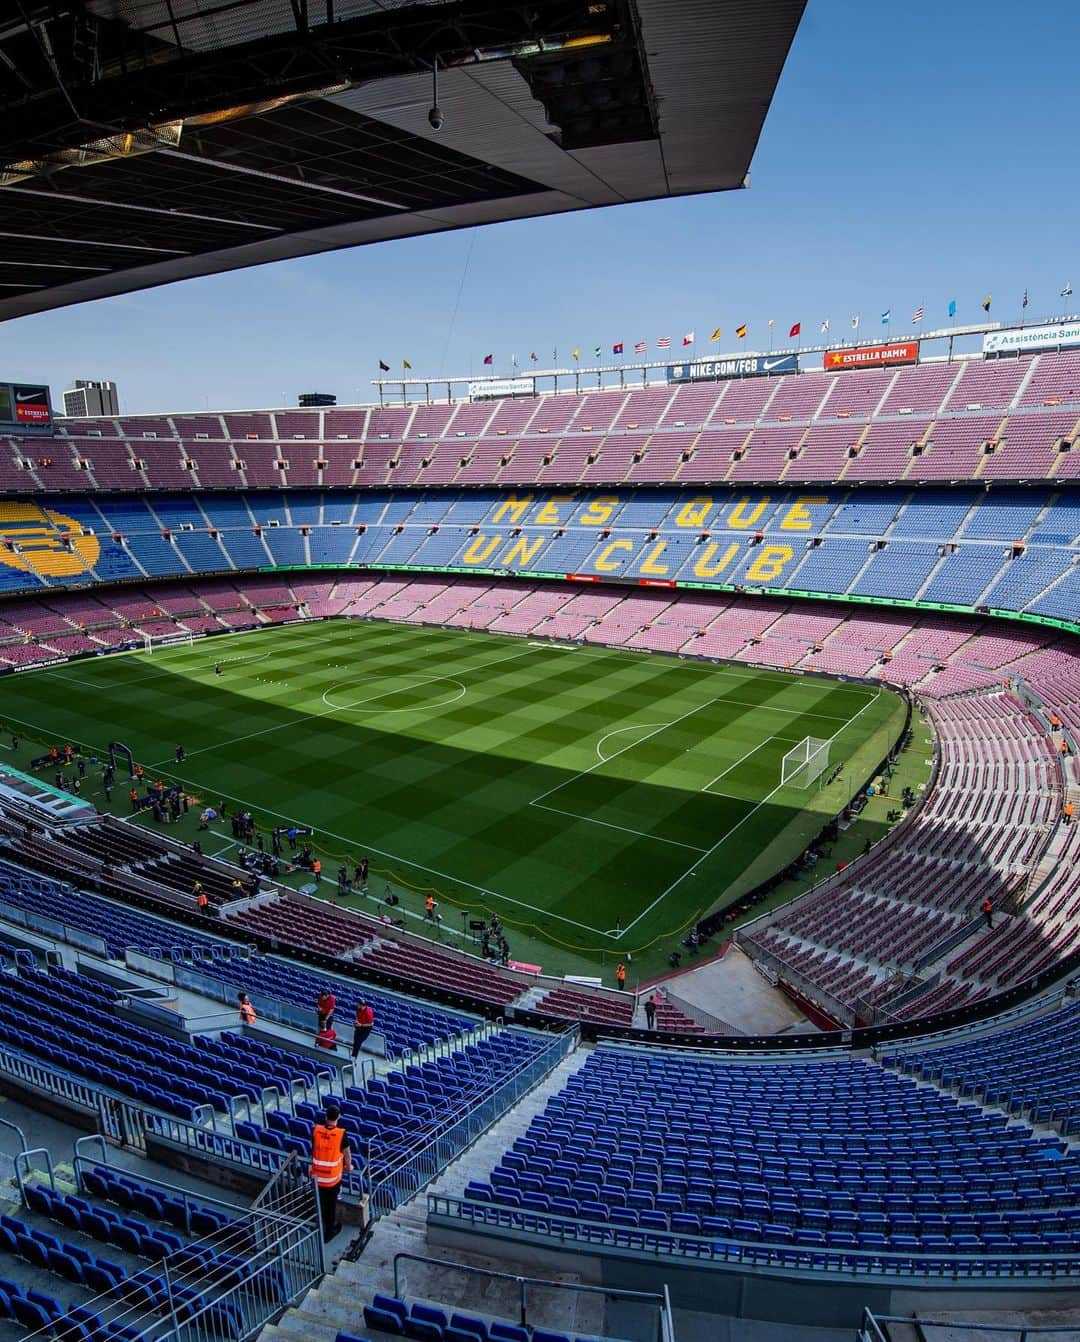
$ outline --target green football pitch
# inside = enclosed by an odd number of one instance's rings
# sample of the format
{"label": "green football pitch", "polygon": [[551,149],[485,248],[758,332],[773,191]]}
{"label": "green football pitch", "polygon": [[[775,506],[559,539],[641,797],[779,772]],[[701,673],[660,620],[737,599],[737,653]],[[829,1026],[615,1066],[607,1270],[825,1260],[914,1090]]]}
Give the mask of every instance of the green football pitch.
{"label": "green football pitch", "polygon": [[[407,891],[436,890],[447,924],[461,922],[455,910],[492,911],[530,940],[590,957],[637,951],[680,932],[696,916],[788,864],[890,749],[904,724],[904,705],[896,695],[870,686],[591,646],[565,646],[470,632],[372,622],[332,621],[264,629],[254,633],[78,662],[3,680],[3,719],[37,742],[73,739],[99,752],[113,739],[127,743],[150,776],[180,779],[202,801],[249,807],[263,824],[311,824],[331,877],[338,858],[368,855],[377,878]],[[832,786],[781,786],[781,758],[807,736],[830,741],[830,767],[846,765]],[[112,803],[119,814],[126,809],[126,786],[119,782]],[[182,766],[173,761],[177,742],[188,751]]]}

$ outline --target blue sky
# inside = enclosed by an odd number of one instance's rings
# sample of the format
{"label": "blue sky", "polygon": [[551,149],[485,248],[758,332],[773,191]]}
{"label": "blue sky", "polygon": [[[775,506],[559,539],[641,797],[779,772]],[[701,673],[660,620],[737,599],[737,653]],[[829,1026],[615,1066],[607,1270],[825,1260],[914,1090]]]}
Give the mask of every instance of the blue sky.
{"label": "blue sky", "polygon": [[[993,294],[993,318],[1017,317],[1024,288],[1032,295],[1027,319],[1060,310],[1059,291],[1068,280],[1080,295],[1078,137],[1073,46],[1078,26],[1075,0],[1048,0],[1020,7],[1008,0],[909,0],[905,4],[810,0],[755,157],[749,191],[625,206],[347,251],[183,283],[0,325],[0,370],[5,378],[49,381],[55,398],[74,377],[113,377],[125,412],[290,405],[301,390],[332,390],[342,402],[370,399],[380,356],[397,368],[406,356],[418,373],[469,373],[492,350],[498,369],[529,356],[611,343],[697,331],[696,354],[709,353],[708,335],[721,325],[724,351],[735,348],[734,326],[749,322],[748,347],[767,347],[769,317],[780,335],[799,319],[806,338],[828,317],[834,337],[848,335],[851,314],[862,314],[861,335],[878,336],[881,310],[891,307],[897,335],[921,303],[930,322],[944,322],[947,300],[958,299],[958,321],[978,319],[984,294]],[[455,323],[450,321],[468,257],[468,269]]]}

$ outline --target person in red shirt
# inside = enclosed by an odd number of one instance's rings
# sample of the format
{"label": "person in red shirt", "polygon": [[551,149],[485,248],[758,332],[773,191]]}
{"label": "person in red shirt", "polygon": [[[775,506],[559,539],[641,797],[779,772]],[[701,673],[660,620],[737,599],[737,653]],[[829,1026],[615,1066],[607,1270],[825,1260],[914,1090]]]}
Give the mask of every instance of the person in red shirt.
{"label": "person in red shirt", "polygon": [[352,1050],[352,1056],[354,1061],[358,1056],[365,1042],[372,1032],[375,1020],[374,1010],[366,1001],[362,1001],[357,1004],[354,1022],[354,1032]]}
{"label": "person in red shirt", "polygon": [[336,1049],[336,1031],[329,1025],[325,1025],[320,1028],[315,1037],[315,1046],[332,1051]]}
{"label": "person in red shirt", "polygon": [[319,1031],[332,1026],[336,1007],[336,999],[332,991],[325,989],[318,996],[316,1004],[318,1027]]}

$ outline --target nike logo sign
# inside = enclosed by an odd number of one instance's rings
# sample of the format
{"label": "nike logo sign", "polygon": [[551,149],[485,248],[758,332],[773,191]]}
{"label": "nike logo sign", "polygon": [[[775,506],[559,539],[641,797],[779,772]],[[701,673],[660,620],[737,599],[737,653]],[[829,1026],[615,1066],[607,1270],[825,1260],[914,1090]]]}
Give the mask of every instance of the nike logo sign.
{"label": "nike logo sign", "polygon": [[44,403],[40,393],[29,393],[23,394],[17,393],[15,398],[17,402],[33,402]]}
{"label": "nike logo sign", "polygon": [[765,359],[762,366],[765,371],[768,371],[787,362],[788,356],[774,359]]}

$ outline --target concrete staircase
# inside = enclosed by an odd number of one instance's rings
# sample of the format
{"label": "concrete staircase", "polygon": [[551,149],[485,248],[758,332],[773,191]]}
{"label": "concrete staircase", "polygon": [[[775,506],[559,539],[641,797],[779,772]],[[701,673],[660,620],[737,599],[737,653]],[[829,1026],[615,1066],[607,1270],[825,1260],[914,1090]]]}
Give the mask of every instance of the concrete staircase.
{"label": "concrete staircase", "polygon": [[[588,1050],[580,1048],[561,1061],[548,1076],[463,1153],[427,1189],[377,1222],[361,1257],[355,1263],[342,1259],[315,1289],[276,1323],[263,1329],[258,1342],[334,1342],[338,1330],[372,1336],[363,1324],[362,1307],[377,1292],[394,1293],[393,1265],[396,1253],[409,1253],[452,1258],[454,1262],[506,1272],[515,1272],[515,1264],[457,1250],[445,1256],[427,1242],[427,1192],[459,1197],[471,1179],[485,1179],[508,1146],[525,1131],[533,1118],[587,1060]],[[420,1268],[413,1264],[413,1276],[404,1278],[410,1298],[431,1298],[447,1307],[516,1319],[517,1295],[503,1283],[467,1276],[447,1268]],[[574,1304],[574,1318],[567,1321],[568,1331],[595,1332],[598,1320],[588,1318],[590,1302],[584,1299]],[[344,1232],[330,1248],[342,1253],[348,1243]],[[554,1280],[577,1281],[577,1277],[565,1273]],[[521,1263],[518,1270],[530,1276],[527,1263]]]}
{"label": "concrete staircase", "polygon": [[560,1062],[539,1085],[535,1087],[458,1158],[450,1164],[428,1189],[430,1193],[453,1197],[461,1196],[470,1180],[485,1180],[502,1155],[517,1138],[523,1136],[533,1118],[544,1109],[549,1099],[563,1088],[569,1078],[581,1069],[587,1060],[591,1050],[580,1047]]}

